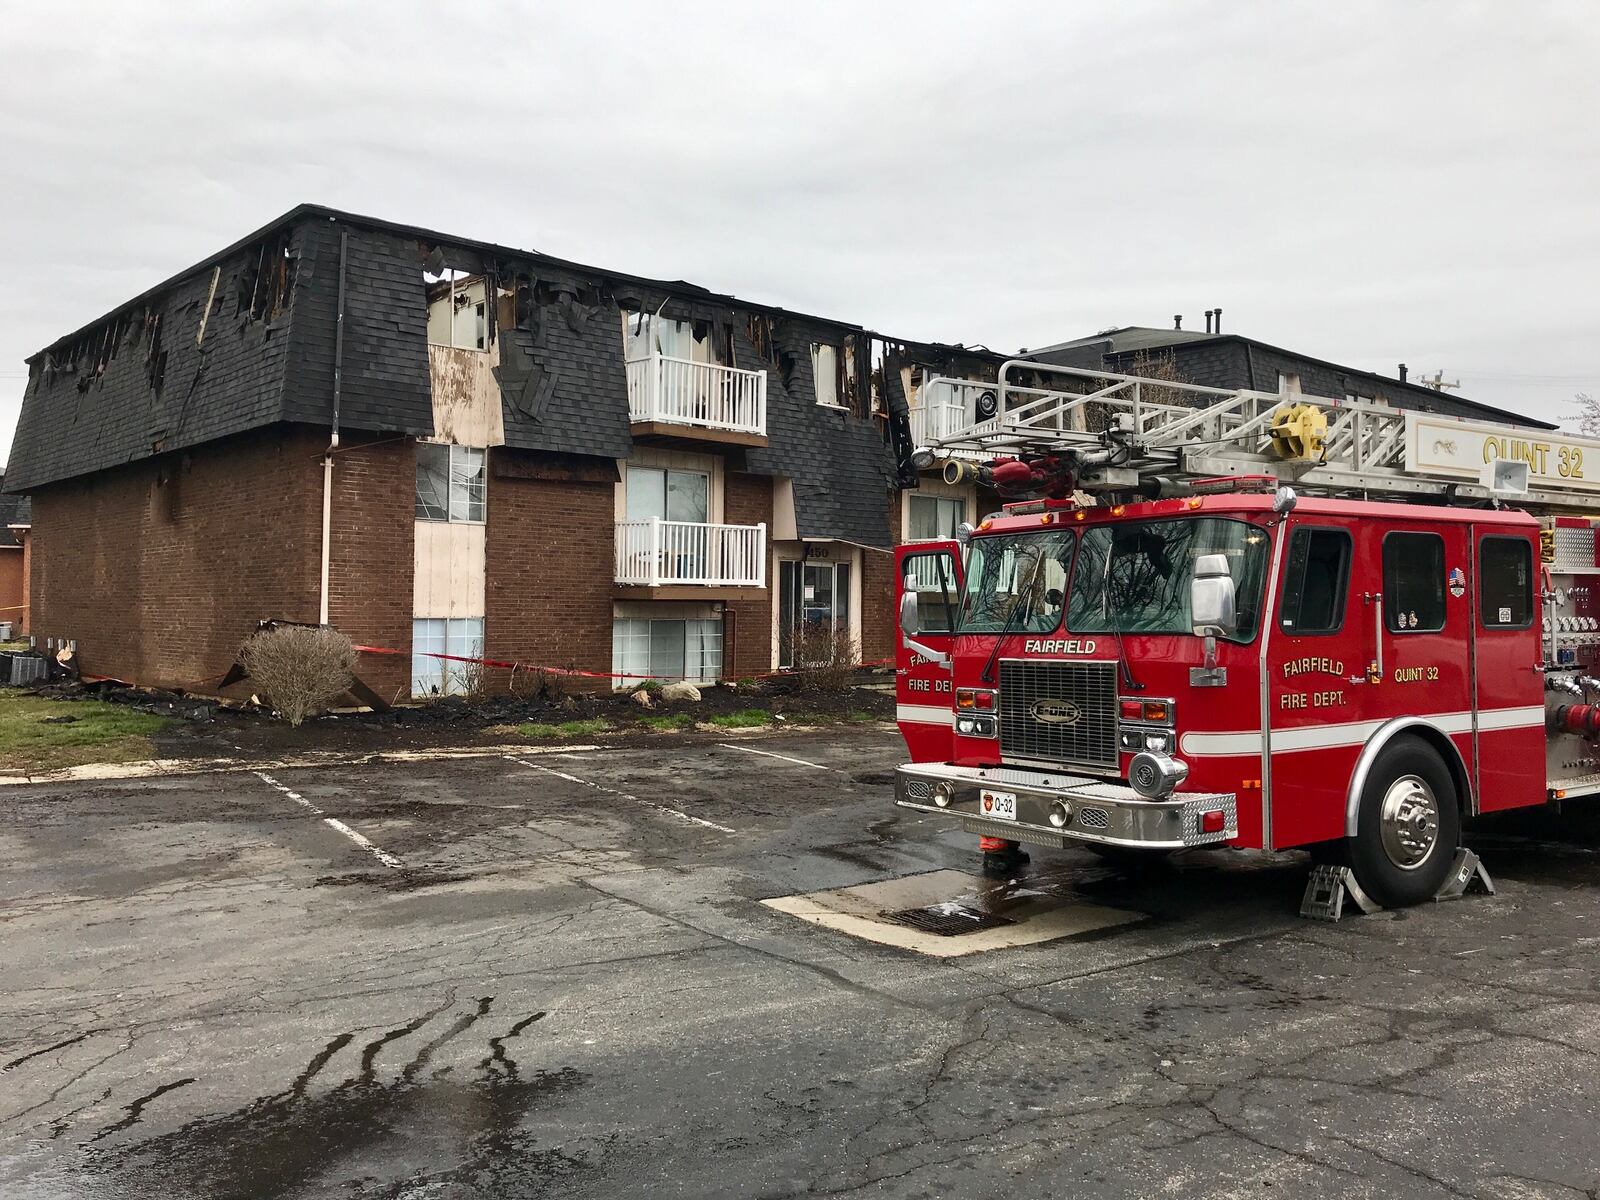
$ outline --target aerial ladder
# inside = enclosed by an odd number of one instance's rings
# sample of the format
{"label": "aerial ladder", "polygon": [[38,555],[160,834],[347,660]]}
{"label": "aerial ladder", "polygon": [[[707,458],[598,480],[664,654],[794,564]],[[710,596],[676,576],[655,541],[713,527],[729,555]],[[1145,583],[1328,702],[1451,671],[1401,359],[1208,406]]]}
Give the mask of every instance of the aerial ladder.
{"label": "aerial ladder", "polygon": [[1233,481],[1270,479],[1316,494],[1368,499],[1409,499],[1442,503],[1488,503],[1545,512],[1600,512],[1600,442],[1537,429],[1396,408],[1378,402],[1194,385],[1011,358],[1000,366],[995,383],[934,376],[922,386],[923,418],[912,430],[922,436],[911,460],[921,470],[942,464],[947,482],[984,482],[1006,499],[1065,496],[1075,491],[1157,497],[1228,489]]}

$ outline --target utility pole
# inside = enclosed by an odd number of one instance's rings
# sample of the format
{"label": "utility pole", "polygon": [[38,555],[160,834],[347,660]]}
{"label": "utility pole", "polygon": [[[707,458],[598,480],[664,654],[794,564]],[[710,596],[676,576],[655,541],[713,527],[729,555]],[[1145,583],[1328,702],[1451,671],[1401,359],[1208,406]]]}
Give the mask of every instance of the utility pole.
{"label": "utility pole", "polygon": [[1436,391],[1443,392],[1449,389],[1455,389],[1460,387],[1460,381],[1446,381],[1442,379],[1443,374],[1442,369],[1435,372],[1433,376],[1420,376],[1417,382]]}

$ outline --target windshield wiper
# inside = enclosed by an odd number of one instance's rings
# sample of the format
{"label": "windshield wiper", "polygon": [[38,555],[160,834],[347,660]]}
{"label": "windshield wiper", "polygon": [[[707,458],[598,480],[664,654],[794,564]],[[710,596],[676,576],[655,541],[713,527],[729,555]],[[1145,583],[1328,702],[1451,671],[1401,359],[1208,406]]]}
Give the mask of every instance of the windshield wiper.
{"label": "windshield wiper", "polygon": [[1025,588],[1017,593],[1016,600],[1009,612],[998,634],[994,645],[980,677],[982,682],[994,683],[993,672],[1003,641],[1013,630],[1013,623],[1025,606],[1024,601],[1025,594],[1032,591],[1037,583],[1045,561],[1044,553],[1040,553],[1033,574]]}
{"label": "windshield wiper", "polygon": [[1116,642],[1120,672],[1125,685],[1131,691],[1143,691],[1145,686],[1134,678],[1126,652],[1122,633],[1115,609],[1110,603],[1109,586],[1112,558],[1114,551],[1114,538],[1108,543],[1106,562],[1102,577],[1101,596],[1102,616],[1107,622]]}

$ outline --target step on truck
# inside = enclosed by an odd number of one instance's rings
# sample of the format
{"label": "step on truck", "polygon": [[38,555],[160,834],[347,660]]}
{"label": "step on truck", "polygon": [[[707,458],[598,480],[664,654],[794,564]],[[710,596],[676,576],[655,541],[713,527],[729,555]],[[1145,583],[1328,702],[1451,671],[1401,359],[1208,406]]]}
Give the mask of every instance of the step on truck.
{"label": "step on truck", "polygon": [[1480,815],[1600,794],[1600,556],[1591,514],[1600,515],[1600,444],[1562,435],[1295,395],[1199,388],[1012,360],[1001,368],[981,421],[915,453],[920,468],[941,463],[948,482],[980,481],[1009,503],[953,539],[898,547],[897,716],[912,760],[895,772],[898,806],[958,820],[1003,867],[1026,845],[1156,854],[1197,846],[1309,850],[1319,862],[1342,864],[1369,898],[1392,907],[1435,896],[1453,871],[1464,825]]}

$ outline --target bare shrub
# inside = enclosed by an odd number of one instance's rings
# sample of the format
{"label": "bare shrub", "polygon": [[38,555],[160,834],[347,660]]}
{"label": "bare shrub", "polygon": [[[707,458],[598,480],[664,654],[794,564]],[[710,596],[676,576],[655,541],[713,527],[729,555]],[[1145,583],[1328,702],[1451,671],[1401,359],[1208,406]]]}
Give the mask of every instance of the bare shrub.
{"label": "bare shrub", "polygon": [[238,658],[271,706],[297,728],[310,714],[328,705],[350,688],[358,655],[350,638],[333,629],[301,626],[281,626],[260,631],[244,641]]}
{"label": "bare shrub", "polygon": [[463,696],[468,702],[482,699],[487,690],[487,677],[483,664],[476,662],[447,662],[446,671],[448,680],[447,691]]}
{"label": "bare shrub", "polygon": [[519,666],[513,668],[508,686],[511,694],[524,701],[543,700],[547,702],[554,702],[565,698],[569,691],[569,677],[542,667]]}
{"label": "bare shrub", "polygon": [[846,630],[834,630],[822,625],[803,624],[794,634],[793,673],[799,690],[811,692],[841,692],[852,684],[859,655],[855,641]]}

